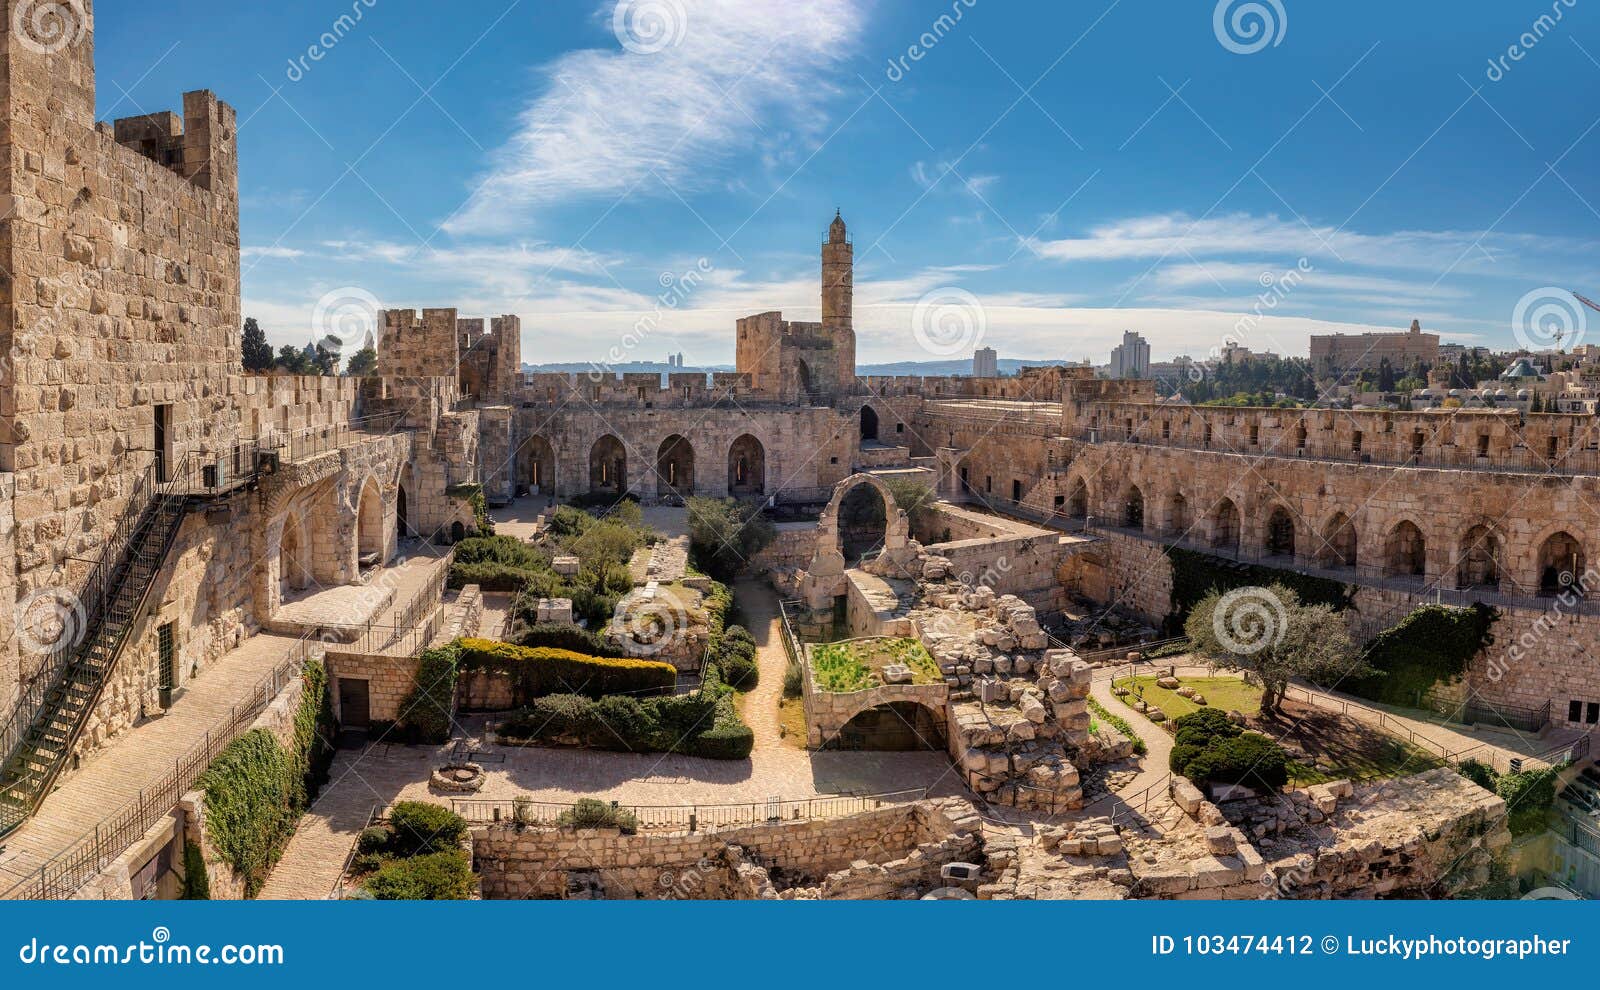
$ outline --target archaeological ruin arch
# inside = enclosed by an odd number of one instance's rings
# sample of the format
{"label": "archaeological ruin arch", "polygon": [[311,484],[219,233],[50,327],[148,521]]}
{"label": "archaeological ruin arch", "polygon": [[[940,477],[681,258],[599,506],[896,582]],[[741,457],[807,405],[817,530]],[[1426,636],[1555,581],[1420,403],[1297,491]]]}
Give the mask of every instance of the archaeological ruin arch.
{"label": "archaeological ruin arch", "polygon": [[881,550],[876,559],[878,564],[900,561],[911,547],[909,517],[898,505],[892,492],[882,480],[872,475],[857,473],[836,484],[829,502],[820,516],[816,530],[816,548],[802,580],[802,593],[812,608],[828,608],[836,596],[843,593],[847,563],[841,527],[842,508],[851,493],[864,486],[870,486],[883,504],[885,521]]}
{"label": "archaeological ruin arch", "polygon": [[903,700],[864,705],[835,732],[825,738],[821,748],[851,751],[921,751],[942,752],[946,751],[946,715],[918,701]]}
{"label": "archaeological ruin arch", "polygon": [[591,448],[589,459],[590,491],[595,493],[622,494],[627,490],[627,451],[621,440],[612,434],[606,434],[595,441]]}
{"label": "archaeological ruin arch", "polygon": [[695,454],[692,444],[682,434],[673,434],[662,441],[658,448],[656,461],[657,495],[664,497],[674,496],[687,498],[695,493]]}
{"label": "archaeological ruin arch", "polygon": [[740,436],[730,446],[728,456],[728,490],[730,495],[736,497],[765,495],[766,482],[766,448],[759,439],[748,433]]}
{"label": "archaeological ruin arch", "polygon": [[1426,540],[1420,528],[1410,519],[1399,521],[1392,529],[1385,540],[1385,576],[1422,577],[1426,575]]}
{"label": "archaeological ruin arch", "polygon": [[881,550],[887,538],[888,518],[892,497],[870,485],[859,485],[852,488],[840,502],[838,520],[838,537],[841,551],[847,561],[857,561],[867,554]]}

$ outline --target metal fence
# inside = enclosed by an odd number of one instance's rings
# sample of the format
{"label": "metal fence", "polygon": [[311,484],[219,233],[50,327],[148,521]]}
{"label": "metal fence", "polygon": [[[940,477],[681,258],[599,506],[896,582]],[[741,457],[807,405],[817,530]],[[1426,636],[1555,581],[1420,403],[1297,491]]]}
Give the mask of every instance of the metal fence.
{"label": "metal fence", "polygon": [[244,700],[235,703],[222,725],[208,732],[155,781],[67,849],[48,860],[31,875],[0,895],[7,899],[55,900],[69,899],[176,806],[181,795],[192,789],[211,762],[253,723],[258,715],[320,649],[320,644],[304,636]]}
{"label": "metal fence", "polygon": [[403,420],[403,412],[388,412],[368,416],[340,423],[275,434],[270,439],[262,441],[263,446],[278,450],[285,462],[294,463],[374,437],[393,433]]}
{"label": "metal fence", "polygon": [[[926,788],[874,794],[825,796],[788,800],[775,797],[747,803],[660,806],[611,804],[612,808],[633,816],[637,830],[695,832],[701,830],[843,817],[924,799],[929,795]],[[532,827],[552,827],[561,824],[562,816],[576,805],[518,798],[509,800],[451,799],[452,810],[472,824],[510,824]]]}

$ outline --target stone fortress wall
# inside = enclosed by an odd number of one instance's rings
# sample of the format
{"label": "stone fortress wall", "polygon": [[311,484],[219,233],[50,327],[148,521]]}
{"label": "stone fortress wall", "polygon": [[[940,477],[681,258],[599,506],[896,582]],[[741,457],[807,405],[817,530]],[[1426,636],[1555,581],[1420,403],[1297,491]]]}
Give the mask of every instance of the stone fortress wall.
{"label": "stone fortress wall", "polygon": [[[110,534],[150,496],[139,484],[162,458],[171,485],[200,483],[202,465],[215,469],[225,497],[188,513],[76,749],[79,756],[103,745],[124,728],[161,712],[159,686],[180,694],[185,684],[265,625],[287,595],[363,581],[360,559],[391,559],[400,534],[435,536],[472,517],[446,490],[477,481],[477,413],[461,403],[453,317],[441,350],[453,362],[444,381],[411,371],[408,380],[242,375],[237,117],[232,107],[204,90],[183,94],[182,110],[96,123],[93,3],[76,3],[61,39],[28,37],[20,0],[5,0],[0,29],[0,203],[0,454],[0,723],[28,717],[29,692],[51,674],[48,655],[24,645],[15,627],[19,604],[69,602],[82,589]],[[519,358],[516,335],[495,324],[511,347],[479,347],[488,380],[506,380]],[[159,684],[158,630],[169,625],[174,649],[170,684]],[[276,452],[276,472],[256,475],[258,449]],[[394,414],[381,426],[366,418],[381,411]]]}

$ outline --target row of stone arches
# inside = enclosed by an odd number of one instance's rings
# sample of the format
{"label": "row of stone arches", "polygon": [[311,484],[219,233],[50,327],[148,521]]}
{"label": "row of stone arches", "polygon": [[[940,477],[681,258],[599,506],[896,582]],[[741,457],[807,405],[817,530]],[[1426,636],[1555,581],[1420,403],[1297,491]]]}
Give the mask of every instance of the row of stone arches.
{"label": "row of stone arches", "polygon": [[[684,497],[713,491],[698,471],[698,454],[691,439],[677,432],[660,441],[653,464],[657,497]],[[726,493],[736,497],[766,495],[767,471],[765,444],[751,434],[743,434],[733,441],[726,454]],[[588,456],[588,492],[621,495],[629,490],[629,448],[616,434],[605,434],[592,443]],[[556,450],[545,436],[535,435],[522,443],[517,456],[519,483],[535,493],[553,496],[558,493]]]}
{"label": "row of stone arches", "polygon": [[[1344,510],[1334,510],[1318,527],[1299,517],[1285,504],[1270,501],[1262,513],[1257,546],[1246,546],[1246,527],[1238,504],[1230,497],[1219,498],[1201,518],[1193,518],[1187,497],[1179,491],[1169,494],[1164,518],[1154,518],[1141,486],[1130,482],[1111,503],[1108,524],[1196,543],[1230,555],[1257,556],[1289,562],[1302,561],[1330,570],[1359,570],[1376,576],[1418,579],[1436,577],[1441,588],[1554,596],[1576,585],[1580,594],[1588,594],[1587,559],[1582,539],[1565,529],[1558,529],[1532,541],[1531,569],[1518,577],[1508,562],[1508,539],[1498,527],[1486,521],[1469,525],[1453,540],[1440,537],[1446,545],[1435,574],[1429,567],[1429,539],[1415,520],[1401,519],[1388,526],[1375,546],[1363,540],[1357,522]],[[1092,498],[1084,479],[1072,482],[1057,509],[1070,518],[1088,520]],[[1379,559],[1364,559],[1375,550]]]}

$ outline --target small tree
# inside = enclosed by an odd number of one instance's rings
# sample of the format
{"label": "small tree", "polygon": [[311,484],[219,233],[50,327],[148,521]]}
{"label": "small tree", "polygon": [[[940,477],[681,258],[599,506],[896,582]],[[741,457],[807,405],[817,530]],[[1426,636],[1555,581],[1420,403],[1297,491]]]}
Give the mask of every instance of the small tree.
{"label": "small tree", "polygon": [[892,477],[885,482],[899,508],[906,512],[912,532],[920,538],[931,536],[938,517],[934,507],[939,498],[932,486],[920,479],[907,477]]}
{"label": "small tree", "polygon": [[262,329],[255,318],[247,318],[244,324],[242,338],[242,365],[245,371],[259,373],[271,371],[274,361],[274,355]]}
{"label": "small tree", "polygon": [[351,377],[370,377],[375,375],[377,370],[377,358],[375,350],[369,346],[361,349],[351,356],[346,365],[345,375]]}
{"label": "small tree", "polygon": [[313,373],[309,360],[303,350],[292,345],[282,345],[273,364],[276,369],[285,373],[297,375]]}
{"label": "small tree", "polygon": [[1357,651],[1343,619],[1327,605],[1305,605],[1292,590],[1276,583],[1268,587],[1242,587],[1228,592],[1212,591],[1195,606],[1185,624],[1185,632],[1201,655],[1254,672],[1263,686],[1260,710],[1263,715],[1277,713],[1289,681],[1296,677],[1320,683],[1367,675],[1371,671]]}
{"label": "small tree", "polygon": [[776,527],[763,511],[764,503],[758,499],[745,500],[700,498],[690,498],[687,503],[692,551],[697,565],[712,577],[722,581],[731,580],[753,556],[769,545],[776,536]]}

